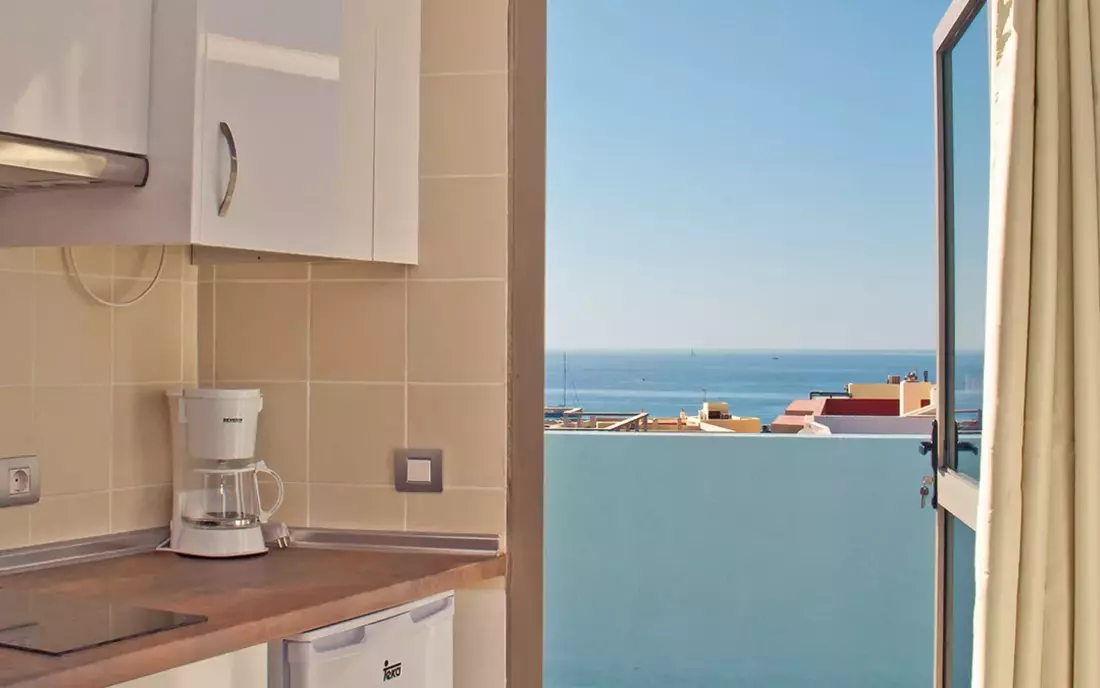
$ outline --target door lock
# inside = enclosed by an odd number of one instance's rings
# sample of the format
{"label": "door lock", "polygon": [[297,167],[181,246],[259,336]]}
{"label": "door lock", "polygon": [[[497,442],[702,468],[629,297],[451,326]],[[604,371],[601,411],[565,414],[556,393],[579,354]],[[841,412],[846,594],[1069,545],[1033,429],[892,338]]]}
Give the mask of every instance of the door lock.
{"label": "door lock", "polygon": [[933,420],[930,440],[919,442],[919,454],[928,456],[932,475],[924,477],[920,488],[921,503],[923,509],[930,493],[932,509],[938,508],[935,477],[939,470],[939,460],[937,447],[938,439],[938,422]]}

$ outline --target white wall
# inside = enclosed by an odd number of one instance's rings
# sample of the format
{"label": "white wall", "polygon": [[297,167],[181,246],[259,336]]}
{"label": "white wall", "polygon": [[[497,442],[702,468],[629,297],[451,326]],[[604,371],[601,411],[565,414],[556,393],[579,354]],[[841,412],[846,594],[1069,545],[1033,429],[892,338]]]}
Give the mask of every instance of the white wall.
{"label": "white wall", "polygon": [[831,434],[854,434],[859,435],[868,434],[891,435],[930,435],[933,417],[870,416],[816,416],[814,422],[827,428]]}

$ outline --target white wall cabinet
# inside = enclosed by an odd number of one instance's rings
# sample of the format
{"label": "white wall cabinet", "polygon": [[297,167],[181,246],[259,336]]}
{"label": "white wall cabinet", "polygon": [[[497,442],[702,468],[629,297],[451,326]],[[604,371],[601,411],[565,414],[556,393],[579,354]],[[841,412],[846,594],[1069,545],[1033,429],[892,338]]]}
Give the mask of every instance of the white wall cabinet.
{"label": "white wall cabinet", "polygon": [[115,688],[268,688],[267,645],[258,645],[239,651],[222,655],[167,671],[120,684],[116,684]]}
{"label": "white wall cabinet", "polygon": [[0,132],[23,135],[132,153],[146,154],[149,102],[152,0],[100,0],[74,3],[69,0],[5,0],[0,6],[0,119]]}
{"label": "white wall cabinet", "polygon": [[0,197],[0,244],[179,244],[350,259],[413,263],[417,261],[419,124],[420,0],[233,0],[153,0],[152,45],[148,143],[150,178],[143,189],[106,189],[18,193]]}

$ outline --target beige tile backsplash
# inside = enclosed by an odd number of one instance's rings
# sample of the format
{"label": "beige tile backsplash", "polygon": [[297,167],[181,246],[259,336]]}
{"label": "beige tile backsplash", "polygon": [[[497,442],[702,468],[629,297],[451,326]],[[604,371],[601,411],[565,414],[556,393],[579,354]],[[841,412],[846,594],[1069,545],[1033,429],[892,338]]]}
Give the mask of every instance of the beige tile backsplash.
{"label": "beige tile backsplash", "polygon": [[[341,261],[331,261],[322,263],[315,263],[310,266],[309,279],[314,282],[337,280],[403,280],[407,269],[404,265],[385,263]],[[219,277],[225,277],[219,273]]]}
{"label": "beige tile backsplash", "polygon": [[[151,383],[180,380],[182,376],[182,292],[185,288],[194,292],[194,286],[175,281],[165,280],[139,302],[129,307],[116,309],[113,313],[114,324],[113,343],[114,366],[113,370],[114,380],[120,383]],[[114,300],[121,301],[132,299],[147,285],[148,281],[115,279],[114,284]],[[176,317],[166,318],[165,313],[173,313]],[[189,334],[188,340],[193,339],[194,334]]]}
{"label": "beige tile backsplash", "polygon": [[485,487],[503,489],[505,485],[506,434],[500,430],[500,420],[506,416],[506,389],[499,385],[471,385],[437,386],[411,385],[409,389],[408,408],[408,441],[411,446],[424,447],[446,447],[448,459],[444,476],[445,486]]}
{"label": "beige tile backsplash", "polygon": [[[223,279],[242,280],[294,280],[303,281],[308,278],[309,270],[308,264],[303,262],[268,262],[266,263],[250,263],[224,264],[220,266],[219,274]],[[206,279],[205,275],[199,279]]]}
{"label": "beige tile backsplash", "polygon": [[[112,445],[112,400],[110,386],[62,387],[39,386],[34,389],[34,425],[35,449],[41,461],[42,495],[65,494],[92,491],[105,491],[111,489]],[[57,426],[60,419],[66,424],[62,429]]]}
{"label": "beige tile backsplash", "polygon": [[427,176],[460,175],[492,175],[507,172],[508,127],[507,123],[508,77],[506,72],[501,72],[435,76],[426,76],[422,79],[421,96],[421,174]]}
{"label": "beige tile backsplash", "polygon": [[310,484],[309,489],[309,516],[311,525],[318,527],[341,528],[360,528],[367,527],[383,530],[405,530],[405,496],[388,487],[330,484]]}
{"label": "beige tile backsplash", "polygon": [[427,74],[448,74],[502,71],[508,62],[508,38],[506,29],[508,6],[506,0],[422,0],[422,71]]}
{"label": "beige tile backsplash", "polygon": [[[36,452],[42,457],[44,490],[40,504],[0,511],[0,548],[165,524],[170,516],[171,462],[165,389],[196,384],[262,388],[265,397],[257,453],[285,478],[286,491],[278,517],[292,524],[348,528],[403,529],[504,534],[506,517],[507,378],[508,116],[507,0],[425,1],[423,6],[420,266],[346,262],[266,262],[194,268],[180,246],[169,249],[162,280],[145,301],[131,308],[111,309],[95,303],[75,287],[59,248],[0,248],[0,422],[0,455]],[[138,292],[155,271],[160,253],[155,247],[81,247],[74,252],[87,285],[97,294],[121,299]],[[486,636],[466,639],[465,659],[455,685],[503,685],[503,590],[491,590],[463,616]],[[392,451],[401,447],[440,447],[445,455],[445,492],[405,495],[393,489]],[[274,499],[273,485],[263,484],[266,499]]]}
{"label": "beige tile backsplash", "polygon": [[406,519],[408,529],[422,531],[448,531],[504,534],[506,527],[506,510],[505,491],[501,489],[447,489],[441,494],[409,494]]}
{"label": "beige tile backsplash", "polygon": [[[74,287],[69,277],[59,274],[37,274],[32,292],[35,300],[34,380],[36,384],[112,384],[112,311],[91,301]],[[85,282],[91,290],[105,298],[110,298],[110,278],[86,277]]]}
{"label": "beige tile backsplash", "polygon": [[[199,274],[197,330],[200,380],[209,384],[260,387],[268,400],[261,415],[258,453],[295,486],[297,505],[289,497],[279,516],[292,523],[315,526],[505,533],[507,418],[508,93],[507,0],[424,0],[423,9],[420,219],[420,264],[414,268],[388,264],[344,262],[292,263],[265,262],[204,268]],[[393,490],[393,451],[402,447],[443,448],[445,492],[407,495]]]}
{"label": "beige tile backsplash", "polygon": [[248,380],[287,381],[302,381],[307,379],[308,355],[309,284],[305,282],[236,282],[226,281],[217,283],[213,292],[214,312],[214,376],[219,382]]}
{"label": "beige tile backsplash", "polygon": [[123,531],[162,526],[171,519],[171,499],[172,489],[171,485],[154,485],[156,486],[134,488],[119,490],[112,494],[111,509],[111,520],[117,530]]}
{"label": "beige tile backsplash", "polygon": [[0,387],[0,456],[34,453],[36,449],[34,426],[34,389],[30,386],[14,386],[12,387]]}
{"label": "beige tile backsplash", "polygon": [[326,383],[313,383],[311,387],[309,414],[310,440],[309,481],[322,483],[393,486],[392,453],[394,448],[404,446],[405,428],[405,386],[396,384],[374,385]]}
{"label": "beige tile backsplash", "polygon": [[508,182],[504,176],[426,179],[421,183],[420,248],[418,265],[410,270],[413,278],[502,278],[506,276],[507,252],[507,204]]}
{"label": "beige tile backsplash", "polygon": [[403,281],[383,282],[340,281],[336,282],[318,282],[310,286],[310,377],[314,380],[402,382],[406,349],[406,286]]}
{"label": "beige tile backsplash", "polygon": [[26,546],[30,544],[30,514],[29,509],[9,509],[0,510],[0,549],[7,549]]}
{"label": "beige tile backsplash", "polygon": [[171,467],[169,411],[164,394],[180,385],[172,385],[137,385],[117,386],[113,391],[114,425],[114,446],[112,470],[112,479],[115,486],[126,488],[171,483]]}
{"label": "beige tile backsplash", "polygon": [[[181,247],[168,249],[162,279],[145,300],[129,308],[111,309],[96,303],[83,293],[67,272],[60,248],[0,248],[0,322],[4,323],[5,336],[0,344],[0,456],[37,453],[41,460],[42,498],[37,505],[0,510],[0,548],[93,535],[167,523],[171,458],[167,437],[167,411],[163,391],[195,382],[197,321],[195,272]],[[160,247],[79,247],[73,251],[88,288],[104,298],[127,298],[145,287],[157,268]]]}
{"label": "beige tile backsplash", "polygon": [[35,249],[32,247],[17,247],[0,250],[0,271],[32,272],[35,267]]}
{"label": "beige tile backsplash", "polygon": [[418,383],[455,383],[504,384],[506,377],[506,283],[502,280],[481,281],[412,281],[409,286],[409,346],[408,380]]}
{"label": "beige tile backsplash", "polygon": [[[35,276],[31,273],[9,272],[0,272],[0,323],[4,323],[4,336],[0,338],[0,385],[30,385],[33,377],[35,302],[26,296],[34,293]],[[6,252],[0,249],[0,270],[13,268],[20,263],[12,256],[5,260]]]}
{"label": "beige tile backsplash", "polygon": [[39,503],[27,508],[31,509],[30,520],[30,538],[32,543],[46,542],[94,536],[109,532],[111,528],[110,516],[112,499],[115,495],[111,492],[82,492],[73,494],[46,496],[42,497]]}

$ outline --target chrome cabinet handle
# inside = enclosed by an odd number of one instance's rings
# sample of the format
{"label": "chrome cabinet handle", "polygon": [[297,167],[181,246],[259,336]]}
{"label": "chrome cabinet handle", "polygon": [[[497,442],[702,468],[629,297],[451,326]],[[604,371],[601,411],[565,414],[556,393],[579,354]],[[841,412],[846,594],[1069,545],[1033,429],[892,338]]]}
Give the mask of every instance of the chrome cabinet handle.
{"label": "chrome cabinet handle", "polygon": [[227,122],[222,121],[220,124],[220,132],[225,139],[228,147],[230,159],[230,172],[229,179],[222,198],[218,208],[218,216],[222,217],[226,216],[233,199],[238,175],[238,161],[237,150],[234,137],[231,129]]}

